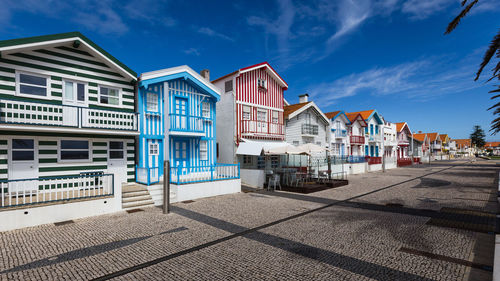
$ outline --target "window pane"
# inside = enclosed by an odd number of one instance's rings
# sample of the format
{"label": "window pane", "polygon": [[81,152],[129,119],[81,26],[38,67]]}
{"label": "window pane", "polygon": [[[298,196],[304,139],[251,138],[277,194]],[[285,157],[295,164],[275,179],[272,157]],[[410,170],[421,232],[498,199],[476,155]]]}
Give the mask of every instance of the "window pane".
{"label": "window pane", "polygon": [[113,159],[123,159],[124,153],[122,150],[113,150],[115,151],[110,151],[110,158]]}
{"label": "window pane", "polygon": [[119,93],[117,89],[109,89],[109,93],[108,91],[110,98],[111,96],[114,97],[119,97]]}
{"label": "window pane", "polygon": [[13,150],[12,153],[12,160],[15,161],[19,161],[34,160],[34,150],[27,151],[23,151]]}
{"label": "window pane", "polygon": [[108,97],[103,95],[101,95],[100,98],[100,103],[107,104],[108,104]]}
{"label": "window pane", "polygon": [[41,96],[45,96],[47,95],[47,91],[46,88],[39,87],[33,86],[24,85],[20,85],[20,93],[25,94],[36,95]]}
{"label": "window pane", "polygon": [[108,88],[102,87],[100,87],[100,94],[103,95],[108,95]]}
{"label": "window pane", "polygon": [[34,140],[30,139],[13,139],[12,142],[12,148],[15,149],[34,149]]}
{"label": "window pane", "polygon": [[113,141],[109,143],[110,147],[110,149],[123,149],[123,142],[115,142]]}
{"label": "window pane", "polygon": [[73,101],[74,100],[73,83],[71,82],[65,82],[64,95],[65,93],[65,99],[69,101]]}
{"label": "window pane", "polygon": [[118,98],[110,97],[109,98],[109,104],[114,105],[119,105],[119,100]]}
{"label": "window pane", "polygon": [[85,85],[83,84],[78,83],[77,86],[77,97],[78,101],[85,101]]}
{"label": "window pane", "polygon": [[23,83],[29,84],[42,86],[46,86],[46,78],[42,77],[35,76],[26,74],[20,74],[20,82]]}
{"label": "window pane", "polygon": [[66,151],[62,150],[61,153],[61,159],[64,160],[72,160],[85,159],[89,159],[89,152],[88,150],[70,151]]}
{"label": "window pane", "polygon": [[89,147],[88,141],[70,140],[61,140],[61,149],[88,149]]}

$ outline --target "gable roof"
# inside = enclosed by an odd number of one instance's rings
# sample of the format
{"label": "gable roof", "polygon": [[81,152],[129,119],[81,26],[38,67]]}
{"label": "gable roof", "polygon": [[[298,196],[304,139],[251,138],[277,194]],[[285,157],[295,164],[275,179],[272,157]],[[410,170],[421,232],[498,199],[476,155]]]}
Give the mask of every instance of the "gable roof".
{"label": "gable roof", "polygon": [[371,110],[368,110],[356,112],[351,112],[354,113],[359,113],[366,122],[374,116],[378,123],[380,125],[384,123],[381,116],[378,113],[375,109]]}
{"label": "gable roof", "polygon": [[14,39],[0,41],[0,52],[15,50],[23,48],[33,48],[42,47],[46,45],[52,45],[70,42],[72,41],[82,43],[88,49],[94,53],[99,54],[103,59],[123,73],[125,74],[135,81],[137,78],[137,74],[132,70],[120,61],[107,52],[92,41],[79,32],[69,32],[67,33],[63,33],[31,37]]}
{"label": "gable roof", "polygon": [[170,80],[181,78],[185,79],[190,81],[206,92],[211,95],[219,101],[220,100],[221,90],[204,78],[199,74],[188,66],[186,65],[176,67],[168,68],[144,73],[140,74],[139,87],[147,88],[149,85],[165,81]]}
{"label": "gable roof", "polygon": [[245,67],[218,78],[212,81],[212,83],[215,83],[221,80],[234,75],[238,75],[238,76],[243,73],[251,71],[262,68],[266,68],[266,70],[270,75],[274,77],[283,88],[288,89],[288,85],[281,77],[271,66],[268,62],[263,62],[251,66]]}
{"label": "gable roof", "polygon": [[397,123],[394,124],[396,124],[396,128],[397,132],[402,132],[402,130],[406,127],[410,133],[411,136],[412,134],[412,133],[407,123],[405,122],[401,122]]}
{"label": "gable roof", "polygon": [[448,134],[440,134],[439,137],[442,142],[446,142],[450,140],[449,139]]}
{"label": "gable roof", "polygon": [[356,113],[345,113],[346,116],[350,122],[352,124],[357,121],[362,121],[362,126],[365,127],[367,126],[367,124],[365,120],[361,115],[362,114]]}
{"label": "gable roof", "polygon": [[414,133],[413,136],[413,138],[419,141],[424,142],[427,136],[427,134],[425,133]]}
{"label": "gable roof", "polygon": [[311,102],[300,103],[287,106],[284,107],[284,118],[286,119],[290,119],[296,116],[302,112],[310,108],[312,108],[316,111],[318,115],[322,117],[323,121],[327,124],[329,124],[329,120],[323,113],[315,103],[311,101]]}
{"label": "gable roof", "polygon": [[498,147],[500,146],[500,142],[486,142],[485,147],[492,148]]}
{"label": "gable roof", "polygon": [[434,141],[438,139],[439,134],[437,133],[427,133],[427,135],[430,141]]}
{"label": "gable roof", "polygon": [[342,117],[343,118],[345,123],[348,124],[352,123],[346,115],[344,111],[335,111],[333,112],[325,113],[325,115],[328,119],[333,121],[334,120],[338,117]]}
{"label": "gable roof", "polygon": [[453,139],[452,142],[453,140],[456,144],[456,147],[464,147],[466,146],[471,147],[471,139]]}

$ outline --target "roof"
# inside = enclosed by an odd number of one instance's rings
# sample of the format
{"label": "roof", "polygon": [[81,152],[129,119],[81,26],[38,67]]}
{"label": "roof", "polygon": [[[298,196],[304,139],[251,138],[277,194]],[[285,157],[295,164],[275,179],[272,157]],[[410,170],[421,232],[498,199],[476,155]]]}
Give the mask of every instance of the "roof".
{"label": "roof", "polygon": [[238,75],[247,72],[255,70],[260,68],[264,68],[265,67],[268,72],[278,81],[281,86],[287,89],[288,85],[276,71],[272,67],[268,62],[263,62],[251,66],[245,67],[218,78],[212,81],[212,83],[214,83],[218,82],[218,81],[237,74]]}
{"label": "roof", "polygon": [[209,94],[213,96],[218,100],[220,100],[221,90],[188,66],[185,65],[169,68],[149,72],[141,73],[140,78],[139,87],[143,87],[147,88],[151,84],[153,84],[165,81],[174,79],[183,78],[191,81]]}
{"label": "roof", "polygon": [[413,138],[419,141],[424,142],[427,134],[425,133],[414,133],[413,136]]}
{"label": "roof", "polygon": [[363,126],[367,126],[367,124],[366,122],[361,115],[362,114],[356,113],[347,113],[345,114],[348,119],[351,123],[353,123],[359,118],[357,117],[361,118],[358,120],[362,120],[364,124],[364,125],[362,123],[362,127]]}
{"label": "roof", "polygon": [[490,147],[488,148],[494,147],[498,147],[500,146],[500,142],[486,142],[485,147]]}
{"label": "roof", "polygon": [[291,104],[293,105],[284,106],[284,118],[286,118],[291,114],[295,112],[311,102],[304,102],[306,103]]}
{"label": "roof", "polygon": [[471,147],[471,139],[452,139],[454,140],[451,140],[455,142],[457,147],[462,147],[466,146]]}
{"label": "roof", "polygon": [[333,112],[325,113],[325,116],[330,119],[332,119],[336,117],[341,111],[335,111]]}
{"label": "roof", "polygon": [[427,133],[427,135],[430,141],[434,141],[438,139],[439,134],[437,133]]}
{"label": "roof", "polygon": [[76,40],[83,42],[86,47],[102,55],[108,62],[124,72],[136,81],[138,75],[132,70],[120,61],[107,52],[92,41],[79,32],[69,32],[67,33],[63,33],[31,37],[14,39],[0,41],[0,51],[4,51],[21,48],[28,48],[52,44],[70,42]]}
{"label": "roof", "polygon": [[374,115],[380,125],[384,123],[381,117],[375,109],[371,110],[370,110],[355,112],[351,112],[355,114],[360,114],[365,121],[367,121]]}

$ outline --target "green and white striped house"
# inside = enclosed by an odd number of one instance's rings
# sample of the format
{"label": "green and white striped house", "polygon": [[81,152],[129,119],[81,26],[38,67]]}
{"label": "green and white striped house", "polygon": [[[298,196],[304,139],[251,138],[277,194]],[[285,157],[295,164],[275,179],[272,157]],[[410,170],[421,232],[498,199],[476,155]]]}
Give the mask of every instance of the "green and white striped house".
{"label": "green and white striped house", "polygon": [[114,174],[114,183],[134,182],[134,154],[135,137],[139,134],[138,117],[135,111],[135,97],[136,73],[84,36],[78,32],[67,33],[19,39],[0,41],[0,180],[9,180],[66,176],[100,172],[107,174]]}

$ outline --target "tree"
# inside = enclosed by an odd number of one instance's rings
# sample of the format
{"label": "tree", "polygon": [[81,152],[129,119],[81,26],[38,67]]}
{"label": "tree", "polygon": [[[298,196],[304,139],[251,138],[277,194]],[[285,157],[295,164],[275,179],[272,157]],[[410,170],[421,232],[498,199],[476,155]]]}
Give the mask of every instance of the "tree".
{"label": "tree", "polygon": [[[476,74],[475,81],[478,80],[483,70],[489,63],[494,56],[498,61],[492,69],[492,76],[487,80],[488,82],[496,78],[500,81],[500,28],[499,30],[490,43],[490,44],[483,57],[483,59]],[[444,34],[450,34],[457,26],[460,22],[460,20],[466,16],[473,7],[477,4],[479,0],[473,0],[467,4],[468,0],[462,0],[461,4],[463,9],[449,24]],[[500,101],[491,106],[488,110],[494,109],[493,115],[495,116],[494,120],[491,123],[491,131],[493,135],[500,132]],[[495,86],[498,88],[490,91],[488,92],[495,94],[490,98],[494,100],[500,97],[500,84]]]}
{"label": "tree", "polygon": [[485,134],[483,130],[479,125],[475,125],[473,128],[473,131],[470,136],[472,144],[479,148],[480,148],[484,147],[485,143]]}

